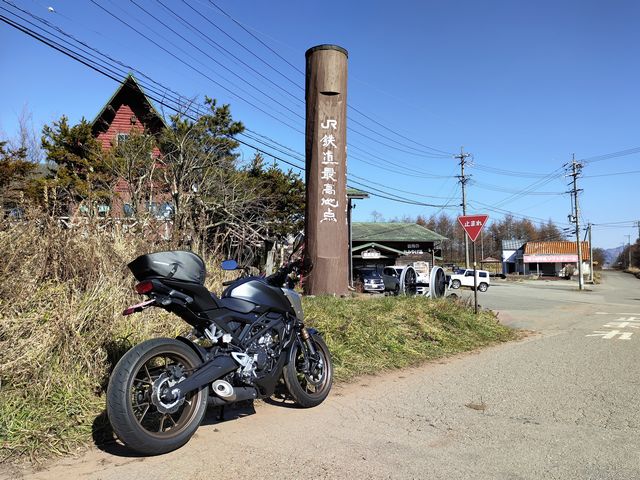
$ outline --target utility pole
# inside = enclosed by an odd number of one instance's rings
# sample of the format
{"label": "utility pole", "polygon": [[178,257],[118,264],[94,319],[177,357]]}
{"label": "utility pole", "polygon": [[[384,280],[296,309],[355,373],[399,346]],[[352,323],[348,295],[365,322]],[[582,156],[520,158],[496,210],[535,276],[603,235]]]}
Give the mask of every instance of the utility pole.
{"label": "utility pole", "polygon": [[590,268],[590,272],[589,276],[590,282],[592,285],[594,282],[594,275],[593,268],[594,270],[593,257],[592,232],[592,227],[591,223],[588,223],[588,234],[589,250]]}
{"label": "utility pole", "polygon": [[631,235],[624,235],[627,237],[628,241],[628,248],[627,246],[628,252],[628,261],[627,268],[630,268],[631,266],[631,246],[630,241]]}
{"label": "utility pole", "polygon": [[[460,160],[461,173],[458,177],[462,190],[462,202],[463,216],[466,216],[466,197],[465,186],[468,181],[468,177],[465,174],[464,167],[465,169],[466,159],[471,155],[468,153],[464,153],[462,146],[459,155],[453,157]],[[465,245],[465,268],[468,269],[469,267],[469,245],[466,233],[464,237]]]}
{"label": "utility pole", "polygon": [[580,237],[580,231],[579,220],[580,216],[578,195],[581,190],[577,188],[577,178],[579,177],[583,165],[575,160],[575,153],[572,158],[571,166],[572,171],[569,176],[573,177],[572,183],[573,187],[570,192],[573,196],[574,210],[574,218],[576,238],[576,243],[578,258],[578,276],[579,290],[584,290],[584,284],[582,264],[582,253]]}
{"label": "utility pole", "polygon": [[636,225],[638,228],[638,240],[640,240],[640,221],[638,221],[637,220]]}

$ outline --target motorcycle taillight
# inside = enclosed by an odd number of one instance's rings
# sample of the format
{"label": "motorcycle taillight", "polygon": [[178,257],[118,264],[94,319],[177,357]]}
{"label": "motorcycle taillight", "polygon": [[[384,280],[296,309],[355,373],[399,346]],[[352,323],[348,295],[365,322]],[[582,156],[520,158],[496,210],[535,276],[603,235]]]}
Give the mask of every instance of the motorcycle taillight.
{"label": "motorcycle taillight", "polygon": [[135,291],[139,294],[145,294],[150,293],[153,289],[153,285],[151,281],[142,281],[144,282],[138,283],[135,287]]}

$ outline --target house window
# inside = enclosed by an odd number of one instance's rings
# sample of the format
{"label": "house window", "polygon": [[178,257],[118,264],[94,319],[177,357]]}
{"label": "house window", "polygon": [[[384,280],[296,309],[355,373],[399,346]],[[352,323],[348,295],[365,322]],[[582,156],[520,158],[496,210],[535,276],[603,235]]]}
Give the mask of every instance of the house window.
{"label": "house window", "polygon": [[129,139],[129,134],[125,133],[118,133],[116,136],[116,144],[121,144],[119,143],[124,142]]}
{"label": "house window", "polygon": [[99,217],[106,217],[108,214],[110,210],[110,209],[109,205],[104,204],[101,204],[97,205],[97,213]]}
{"label": "house window", "polygon": [[132,217],[134,213],[132,205],[128,203],[125,203],[123,207],[123,212],[125,217]]}

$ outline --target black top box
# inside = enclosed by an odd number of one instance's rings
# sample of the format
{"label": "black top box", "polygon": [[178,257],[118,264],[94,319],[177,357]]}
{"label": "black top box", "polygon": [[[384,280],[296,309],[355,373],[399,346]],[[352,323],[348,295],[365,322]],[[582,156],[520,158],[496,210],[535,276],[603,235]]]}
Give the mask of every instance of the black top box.
{"label": "black top box", "polygon": [[148,254],[140,256],[127,265],[138,281],[142,281],[153,278],[161,278],[193,283],[203,285],[206,274],[206,269],[205,264],[201,257],[194,253],[189,251],[167,251]]}

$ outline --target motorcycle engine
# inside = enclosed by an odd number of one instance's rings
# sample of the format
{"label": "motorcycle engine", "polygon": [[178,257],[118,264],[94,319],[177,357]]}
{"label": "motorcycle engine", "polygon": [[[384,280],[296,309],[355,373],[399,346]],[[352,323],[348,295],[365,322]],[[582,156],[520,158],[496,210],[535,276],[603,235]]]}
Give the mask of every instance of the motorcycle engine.
{"label": "motorcycle engine", "polygon": [[[259,378],[269,374],[276,364],[280,354],[280,336],[276,330],[271,330],[266,332],[258,338],[252,342],[246,351],[247,356],[251,359],[251,375],[255,378]],[[245,382],[253,380],[247,375],[241,375]],[[246,368],[243,372],[249,373]]]}

